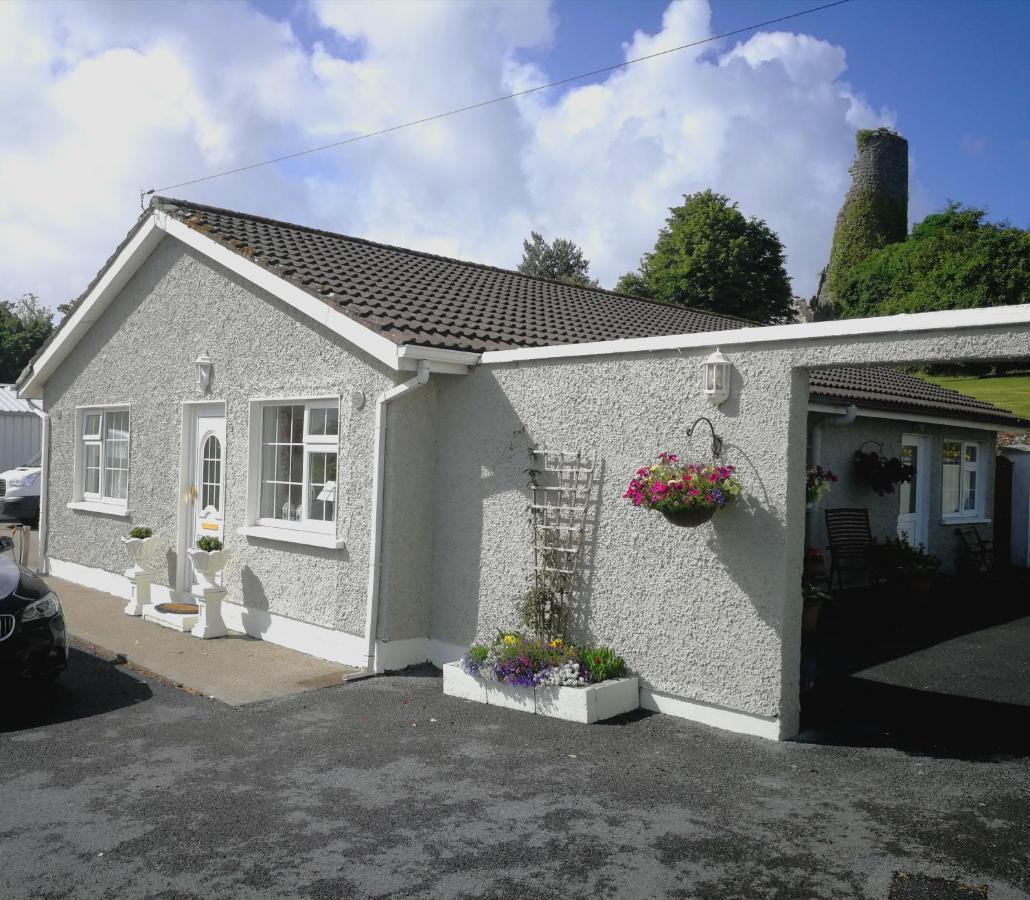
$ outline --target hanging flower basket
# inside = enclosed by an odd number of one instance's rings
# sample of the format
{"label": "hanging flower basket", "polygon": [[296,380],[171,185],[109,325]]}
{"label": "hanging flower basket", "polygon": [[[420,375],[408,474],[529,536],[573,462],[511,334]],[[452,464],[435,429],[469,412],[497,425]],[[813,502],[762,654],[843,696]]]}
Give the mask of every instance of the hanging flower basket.
{"label": "hanging flower basket", "polygon": [[875,451],[865,451],[864,447],[869,443],[877,443],[882,453],[883,446],[877,442],[866,442],[855,454],[855,470],[858,480],[870,488],[881,497],[895,493],[897,485],[911,482],[916,472],[912,465],[904,463],[900,458],[883,456]]}
{"label": "hanging flower basket", "polygon": [[707,507],[691,507],[676,509],[665,509],[659,510],[667,521],[674,525],[682,527],[697,527],[709,521],[715,514],[719,507],[713,506]]}
{"label": "hanging flower basket", "polygon": [[685,464],[680,462],[676,454],[662,452],[656,464],[638,469],[623,496],[636,506],[660,512],[670,523],[682,527],[697,527],[710,520],[717,511],[735,501],[741,495],[741,486],[733,466]]}

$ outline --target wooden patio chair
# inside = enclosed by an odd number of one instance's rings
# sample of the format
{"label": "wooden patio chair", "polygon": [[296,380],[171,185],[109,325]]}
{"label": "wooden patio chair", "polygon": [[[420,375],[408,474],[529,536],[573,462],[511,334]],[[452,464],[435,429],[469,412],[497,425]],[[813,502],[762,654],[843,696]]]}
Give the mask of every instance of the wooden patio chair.
{"label": "wooden patio chair", "polygon": [[844,588],[840,565],[844,561],[860,561],[868,572],[868,553],[873,544],[870,526],[868,508],[836,508],[825,510],[825,519],[831,559],[829,578],[829,585],[832,591],[836,573],[838,588]]}
{"label": "wooden patio chair", "polygon": [[966,555],[974,572],[979,574],[992,572],[994,565],[994,553],[993,542],[982,539],[975,525],[964,525],[956,528],[955,532],[959,537]]}

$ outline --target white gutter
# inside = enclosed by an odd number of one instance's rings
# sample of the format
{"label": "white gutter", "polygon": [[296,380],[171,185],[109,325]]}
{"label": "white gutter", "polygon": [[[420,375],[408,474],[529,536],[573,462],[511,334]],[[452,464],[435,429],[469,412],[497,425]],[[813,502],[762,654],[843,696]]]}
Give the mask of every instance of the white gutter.
{"label": "white gutter", "polygon": [[[809,441],[809,464],[818,465],[821,459],[821,443],[823,426],[842,427],[853,424],[858,416],[858,409],[854,403],[848,405],[843,409],[843,413],[832,418],[822,419],[813,424]],[[816,519],[815,503],[806,510],[806,530],[809,540],[814,534]]]}
{"label": "white gutter", "polygon": [[365,633],[367,644],[367,671],[371,674],[381,671],[375,654],[379,604],[382,561],[383,508],[385,492],[385,482],[387,418],[387,405],[396,398],[410,394],[424,386],[430,378],[430,361],[419,359],[417,373],[414,378],[382,393],[376,400],[375,425],[376,441],[373,460],[373,499],[371,521],[369,571]]}
{"label": "white gutter", "polygon": [[[923,423],[1000,432],[1021,430],[1020,424],[1013,422],[1003,423],[972,420],[942,415],[938,416],[902,411],[882,410],[863,407],[858,410],[859,417]],[[842,415],[852,406],[840,406],[822,403],[810,403],[808,407],[809,412],[821,412]]]}
{"label": "white gutter", "polygon": [[49,467],[50,433],[51,420],[49,414],[34,404],[33,412],[41,419],[40,488],[38,539],[38,555],[36,569],[38,575],[48,574],[48,560],[47,556],[48,534],[48,523]]}

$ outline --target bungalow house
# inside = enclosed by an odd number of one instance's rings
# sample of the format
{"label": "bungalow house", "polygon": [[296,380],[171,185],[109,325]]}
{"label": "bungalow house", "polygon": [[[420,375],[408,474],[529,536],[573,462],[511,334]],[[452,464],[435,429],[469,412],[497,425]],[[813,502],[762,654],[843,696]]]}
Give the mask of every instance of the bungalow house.
{"label": "bungalow house", "polygon": [[[474,638],[514,622],[513,597],[529,584],[534,560],[527,521],[529,450],[561,452],[591,461],[592,496],[573,636],[613,646],[641,677],[643,706],[777,739],[797,730],[809,380],[825,369],[947,360],[1030,358],[1030,307],[1011,307],[760,328],[726,317],[642,301],[191,203],[156,197],[18,382],[22,396],[41,399],[45,416],[42,554],[51,574],[127,595],[120,538],[134,525],[151,526],[166,548],[153,599],[176,599],[189,592],[192,579],[186,552],[198,534],[220,535],[232,557],[224,572],[228,627],[321,656],[381,671],[429,659],[439,664],[457,658]],[[621,498],[631,472],[665,448],[705,458],[718,449],[700,418],[721,438],[721,459],[737,467],[746,496],[698,529],[679,528]],[[714,404],[698,374],[717,346],[728,361],[730,379]],[[826,384],[813,393],[814,415],[837,418],[853,401]],[[903,433],[924,434],[935,422],[913,419]],[[822,439],[828,460],[842,427]],[[875,425],[877,404],[869,397],[862,414]],[[962,425],[954,436],[989,435]]]}

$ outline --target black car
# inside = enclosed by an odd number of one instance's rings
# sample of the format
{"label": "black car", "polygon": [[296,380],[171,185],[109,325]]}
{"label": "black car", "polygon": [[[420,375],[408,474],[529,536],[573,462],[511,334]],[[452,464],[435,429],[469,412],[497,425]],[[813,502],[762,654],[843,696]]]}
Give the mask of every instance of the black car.
{"label": "black car", "polygon": [[[30,571],[20,567],[10,558],[0,555],[0,674],[6,677],[49,679],[54,678],[67,668],[68,650],[66,631],[62,608],[57,596],[48,585]],[[4,546],[11,538],[0,538],[0,554],[9,547]]]}

